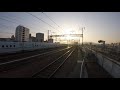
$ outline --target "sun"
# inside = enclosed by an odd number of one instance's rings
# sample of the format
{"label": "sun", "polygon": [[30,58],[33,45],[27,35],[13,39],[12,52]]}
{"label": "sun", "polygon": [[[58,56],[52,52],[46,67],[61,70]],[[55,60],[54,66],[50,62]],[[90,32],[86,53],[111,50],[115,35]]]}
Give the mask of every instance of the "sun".
{"label": "sun", "polygon": [[72,28],[66,28],[64,29],[62,34],[66,36],[62,37],[61,37],[64,42],[67,42],[67,44],[70,43],[68,44],[73,43],[78,40],[77,39],[77,38],[71,35],[76,33],[75,30],[74,32]]}
{"label": "sun", "polygon": [[70,40],[71,38],[70,33],[71,35],[70,29],[65,29],[64,31],[64,35],[66,35],[65,38],[66,40]]}
{"label": "sun", "polygon": [[71,34],[71,29],[65,29],[64,32],[64,34]]}

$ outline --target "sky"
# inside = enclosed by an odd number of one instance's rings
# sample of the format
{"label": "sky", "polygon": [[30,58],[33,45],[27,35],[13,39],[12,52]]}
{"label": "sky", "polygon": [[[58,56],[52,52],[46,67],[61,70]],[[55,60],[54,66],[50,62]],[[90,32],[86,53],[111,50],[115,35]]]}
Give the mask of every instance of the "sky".
{"label": "sky", "polygon": [[45,41],[47,38],[47,34],[48,30],[50,30],[50,34],[73,34],[81,34],[81,28],[84,27],[85,27],[84,34],[84,42],[93,42],[98,43],[98,40],[105,40],[107,44],[108,43],[115,43],[120,42],[120,12],[44,12],[44,14],[41,12],[28,12],[31,13],[44,21],[46,22],[43,22],[40,20],[25,12],[0,12],[0,38],[4,37],[10,37],[15,34],[15,30],[18,25],[22,25],[30,29],[30,34],[31,32],[32,36],[35,36],[35,34],[40,32],[45,34]]}

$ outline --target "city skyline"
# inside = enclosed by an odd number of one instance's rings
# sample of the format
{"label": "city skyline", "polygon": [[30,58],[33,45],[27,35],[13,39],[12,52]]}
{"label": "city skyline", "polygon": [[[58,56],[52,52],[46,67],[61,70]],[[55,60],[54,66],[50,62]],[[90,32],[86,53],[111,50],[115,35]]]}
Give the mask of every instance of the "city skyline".
{"label": "city skyline", "polygon": [[[113,43],[120,42],[119,33],[120,35],[120,29],[119,31],[120,25],[119,27],[120,19],[120,13],[118,12],[44,12],[47,16],[46,16],[41,12],[29,12],[32,14],[38,17],[48,23],[49,25],[46,24],[37,19],[29,14],[25,12],[0,12],[0,38],[5,37],[11,37],[11,35],[15,34],[15,30],[18,25],[22,25],[30,29],[30,34],[31,32],[32,36],[35,36],[36,33],[44,33],[45,35],[45,41],[47,38],[47,34],[48,30],[51,30],[50,34],[58,34],[76,33],[75,34],[81,33],[81,28],[81,27],[85,27],[84,34],[84,42],[93,42],[97,43],[99,39],[100,40],[105,40],[107,44],[108,43]],[[55,23],[54,23],[50,20],[53,20]],[[48,16],[50,17],[50,19],[47,17]],[[60,27],[56,26],[59,25]],[[56,22],[57,25],[55,25]],[[14,34],[9,34],[12,33]],[[78,31],[79,29],[80,31]],[[6,20],[3,20],[4,19]]]}

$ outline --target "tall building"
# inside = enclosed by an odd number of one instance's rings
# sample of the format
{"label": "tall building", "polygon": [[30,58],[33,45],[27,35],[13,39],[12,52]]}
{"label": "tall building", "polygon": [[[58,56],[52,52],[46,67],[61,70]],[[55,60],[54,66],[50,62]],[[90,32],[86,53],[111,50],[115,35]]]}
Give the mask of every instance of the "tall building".
{"label": "tall building", "polygon": [[20,25],[16,27],[15,38],[16,41],[21,42],[25,42],[29,41],[29,29],[23,26]]}
{"label": "tall building", "polygon": [[36,33],[36,41],[39,42],[44,42],[44,34],[42,33]]}

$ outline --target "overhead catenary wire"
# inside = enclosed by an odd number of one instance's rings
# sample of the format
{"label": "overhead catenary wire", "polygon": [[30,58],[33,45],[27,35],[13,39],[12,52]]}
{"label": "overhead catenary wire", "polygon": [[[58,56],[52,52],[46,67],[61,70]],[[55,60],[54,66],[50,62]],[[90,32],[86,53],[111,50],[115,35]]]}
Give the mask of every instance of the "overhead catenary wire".
{"label": "overhead catenary wire", "polygon": [[[18,25],[18,23],[12,21],[2,18],[0,18],[2,20],[10,22]],[[1,33],[13,34],[15,33],[5,32],[0,32]]]}
{"label": "overhead catenary wire", "polygon": [[7,28],[13,28],[13,27],[5,25],[0,23],[1,26]]}
{"label": "overhead catenary wire", "polygon": [[[34,17],[40,21],[41,21],[46,24],[53,28],[53,29],[58,30],[52,26],[40,18],[28,12],[25,12],[28,14]],[[51,31],[50,29],[49,31]]]}
{"label": "overhead catenary wire", "polygon": [[[6,16],[2,16],[5,17],[5,18],[2,18],[0,17],[0,19],[17,25],[21,25],[21,24],[19,24],[20,21],[17,20],[12,18],[10,18]],[[3,27],[10,28],[10,26],[6,26],[7,25],[1,24]],[[14,34],[14,33],[10,33],[10,32],[0,32],[0,33],[6,33],[6,34]],[[28,25],[25,26],[30,27]],[[16,20],[16,21],[13,21],[13,20]],[[34,27],[31,27],[31,28],[34,28]],[[15,28],[15,27],[12,27]],[[47,29],[44,29],[47,30]],[[7,19],[6,18],[7,18]],[[17,21],[17,22],[16,21]]]}
{"label": "overhead catenary wire", "polygon": [[[19,20],[15,19],[5,16],[3,16],[3,17],[13,20],[17,21],[17,23],[15,22],[17,25],[18,22],[23,23]],[[31,28],[35,28],[30,26],[28,26],[30,25],[24,25]]]}
{"label": "overhead catenary wire", "polygon": [[60,28],[62,29],[56,22],[51,19],[48,15],[43,12],[41,13],[43,14],[48,18],[55,24]]}
{"label": "overhead catenary wire", "polygon": [[[13,23],[18,25],[22,25],[21,24],[17,23],[21,21],[16,22],[12,21],[10,21],[12,20],[16,20],[15,19],[7,17],[8,18],[9,19],[3,19],[5,18],[0,18],[2,20]],[[3,26],[7,28],[10,28],[8,26],[1,24]],[[35,27],[33,27],[26,25],[28,27],[33,28]],[[10,20],[7,20],[10,19],[12,19]],[[4,16],[3,15],[3,17],[4,17]]]}
{"label": "overhead catenary wire", "polygon": [[55,28],[46,22],[40,18],[28,12],[25,12],[39,20],[48,25],[54,29],[55,29]]}
{"label": "overhead catenary wire", "polygon": [[[37,29],[39,29],[35,27],[35,23],[34,25],[30,23],[29,24],[31,25],[25,25],[31,28]],[[20,19],[20,20],[16,20],[18,19],[13,19],[18,21],[21,22],[23,21],[19,21],[21,20],[26,20],[24,19],[23,18],[14,16],[16,18],[20,18]],[[45,30],[48,30],[46,29],[45,29],[41,27],[39,27]],[[12,18],[11,17],[11,19],[12,19]],[[33,28],[33,26],[34,26],[34,27]]]}
{"label": "overhead catenary wire", "polygon": [[[43,13],[45,11],[41,8],[40,8],[42,13],[47,17],[60,28],[63,30],[57,23],[55,23],[56,22],[52,20],[47,14]],[[62,32],[59,30],[58,28],[59,32]],[[63,32],[62,33],[63,35]]]}
{"label": "overhead catenary wire", "polygon": [[0,18],[2,20],[6,21],[11,22],[18,25],[18,24],[19,23],[15,22],[2,18]]}
{"label": "overhead catenary wire", "polygon": [[[20,23],[20,20],[15,19],[17,18],[9,17],[6,18],[2,17],[4,18],[0,17],[0,19],[5,21],[13,23],[17,25],[19,25],[17,24],[21,25],[22,21]],[[48,23],[43,20],[37,16],[33,14],[31,15],[33,16],[41,21],[45,23],[54,29],[57,30],[57,29]],[[60,27],[59,25],[50,18],[49,18],[52,22],[56,23],[57,26]],[[31,25],[31,28],[34,28],[32,26],[35,26],[30,23]],[[30,14],[32,13],[26,12]],[[5,27],[7,28],[6,25]],[[27,25],[26,24],[26,26],[27,26]],[[29,27],[30,27],[30,26],[29,25]],[[9,28],[9,27],[8,26],[8,28]],[[47,29],[46,28],[46,30],[47,30]]]}
{"label": "overhead catenary wire", "polygon": [[[8,19],[0,18],[1,19],[6,21],[11,22],[15,24],[18,24],[18,22],[16,22],[8,20],[9,19],[16,20],[17,19],[13,18],[15,19],[7,17]],[[29,14],[31,15],[45,23],[54,29],[55,29],[55,28],[46,22],[34,15],[30,13]],[[26,25],[29,27],[33,28],[33,27]],[[7,16],[2,16],[5,17]],[[55,23],[53,20],[52,21]],[[48,29],[43,29],[46,30]],[[27,13],[28,13],[28,12],[27,11]],[[19,20],[17,20],[17,21],[18,21]]]}
{"label": "overhead catenary wire", "polygon": [[48,15],[43,12],[41,13],[43,14],[48,18],[55,24],[60,28],[63,30],[56,22],[51,19]]}

